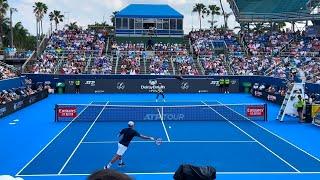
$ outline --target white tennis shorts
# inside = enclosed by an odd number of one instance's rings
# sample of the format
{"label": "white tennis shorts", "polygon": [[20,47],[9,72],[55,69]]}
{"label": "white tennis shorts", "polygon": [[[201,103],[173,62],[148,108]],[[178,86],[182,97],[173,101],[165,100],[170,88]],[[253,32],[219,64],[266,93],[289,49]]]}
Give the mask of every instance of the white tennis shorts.
{"label": "white tennis shorts", "polygon": [[122,156],[125,152],[127,149],[127,147],[119,143],[118,142],[118,146],[117,155]]}

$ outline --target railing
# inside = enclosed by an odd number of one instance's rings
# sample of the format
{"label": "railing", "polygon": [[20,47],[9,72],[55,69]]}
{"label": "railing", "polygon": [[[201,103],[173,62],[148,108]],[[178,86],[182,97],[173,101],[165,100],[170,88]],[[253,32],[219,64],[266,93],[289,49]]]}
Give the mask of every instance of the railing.
{"label": "railing", "polygon": [[284,21],[284,20],[288,21],[315,20],[319,20],[320,18],[320,14],[311,14],[307,12],[293,12],[273,13],[263,13],[247,12],[243,12],[245,13],[240,13],[238,19],[243,22],[257,22],[257,21],[261,22],[280,21]]}
{"label": "railing", "polygon": [[0,54],[3,54],[3,60],[27,60],[31,55],[32,57],[32,51],[21,51],[7,50],[9,51],[3,50],[5,51],[0,51]]}
{"label": "railing", "polygon": [[91,64],[92,60],[92,56],[90,56],[87,62],[87,64],[85,68],[85,72],[89,73],[88,72],[88,70]]}
{"label": "railing", "polygon": [[146,61],[146,57],[143,57],[144,69],[145,75],[147,72],[147,66],[146,68],[147,65]]}
{"label": "railing", "polygon": [[116,61],[115,74],[117,74],[117,70],[119,63],[119,57],[118,55]]}
{"label": "railing", "polygon": [[[319,57],[320,53],[318,52],[304,52],[306,53],[302,56],[309,57]],[[280,55],[282,57],[286,57],[294,55],[292,53],[292,52],[281,52]]]}
{"label": "railing", "polygon": [[173,75],[176,75],[176,71],[173,59],[172,55],[170,58],[171,64],[173,71]]}
{"label": "railing", "polygon": [[106,50],[105,51],[107,55],[109,49],[110,37],[108,37],[106,45]]}
{"label": "railing", "polygon": [[192,54],[192,58],[194,55],[192,43],[190,38],[189,37],[189,41],[190,53]]}
{"label": "railing", "polygon": [[200,61],[200,56],[197,56],[197,61],[198,65],[200,68],[202,74],[205,75],[205,70],[201,62]]}
{"label": "railing", "polygon": [[36,59],[36,51],[33,51],[31,55],[25,62],[22,66],[22,72],[25,73],[29,70],[25,69],[29,67],[26,67],[33,61]]}

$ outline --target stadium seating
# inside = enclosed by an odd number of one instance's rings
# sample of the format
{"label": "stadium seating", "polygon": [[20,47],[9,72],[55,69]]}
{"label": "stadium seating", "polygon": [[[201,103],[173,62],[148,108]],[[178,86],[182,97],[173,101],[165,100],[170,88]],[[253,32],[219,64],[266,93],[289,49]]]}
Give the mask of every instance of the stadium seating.
{"label": "stadium seating", "polygon": [[[135,75],[140,74],[163,75],[256,75],[265,75],[283,78],[288,78],[292,69],[300,68],[306,71],[307,82],[320,83],[319,66],[319,59],[320,43],[319,39],[307,37],[304,32],[296,32],[272,31],[262,32],[258,31],[242,32],[240,36],[230,31],[224,31],[217,29],[190,32],[189,36],[190,40],[191,52],[189,49],[189,45],[177,43],[165,43],[157,42],[152,47],[147,49],[145,43],[136,43],[126,42],[118,43],[115,41],[110,42],[110,51],[111,55],[107,55],[106,48],[106,37],[99,33],[92,31],[79,29],[71,31],[67,30],[61,30],[56,32],[51,36],[46,48],[39,59],[33,64],[32,73],[82,74],[100,74],[105,75],[112,74]],[[3,70],[7,76],[15,76],[7,71]]]}

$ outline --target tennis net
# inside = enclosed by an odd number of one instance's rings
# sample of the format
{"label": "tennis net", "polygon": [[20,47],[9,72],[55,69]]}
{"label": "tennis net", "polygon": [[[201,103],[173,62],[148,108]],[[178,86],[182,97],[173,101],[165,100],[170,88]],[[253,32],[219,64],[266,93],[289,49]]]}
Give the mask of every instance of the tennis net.
{"label": "tennis net", "polygon": [[92,121],[100,122],[135,121],[158,121],[162,120],[167,121],[245,121],[243,120],[263,121],[267,120],[267,104],[215,104],[171,106],[147,106],[125,105],[106,105],[84,104],[57,104],[55,108],[55,122],[94,122]]}

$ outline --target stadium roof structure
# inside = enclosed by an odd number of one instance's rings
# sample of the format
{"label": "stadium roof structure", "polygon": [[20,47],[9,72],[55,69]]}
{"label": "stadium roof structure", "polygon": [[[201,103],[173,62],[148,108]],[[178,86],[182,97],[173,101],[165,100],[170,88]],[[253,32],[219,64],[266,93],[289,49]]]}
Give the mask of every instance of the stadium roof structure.
{"label": "stadium roof structure", "polygon": [[115,15],[116,18],[126,17],[129,18],[183,18],[184,16],[180,13],[174,9],[170,6],[165,4],[130,4]]}
{"label": "stadium roof structure", "polygon": [[320,0],[228,0],[235,15],[238,22],[276,22],[293,21],[316,20],[320,20],[320,14],[311,14],[313,9],[320,4]]}

